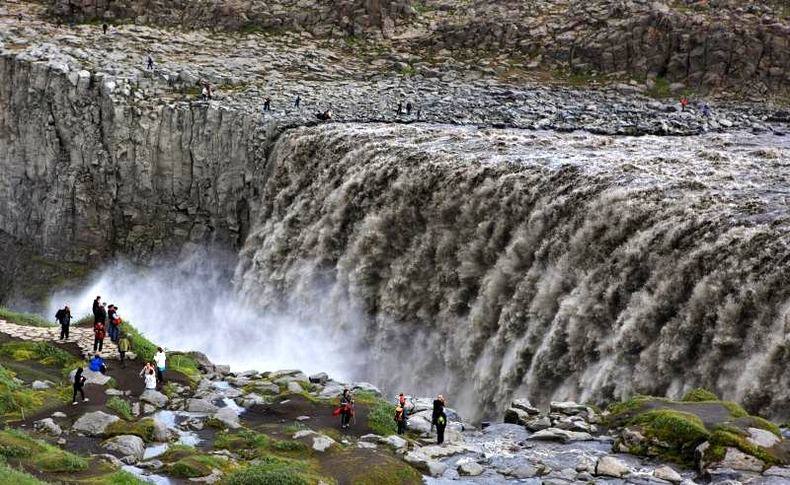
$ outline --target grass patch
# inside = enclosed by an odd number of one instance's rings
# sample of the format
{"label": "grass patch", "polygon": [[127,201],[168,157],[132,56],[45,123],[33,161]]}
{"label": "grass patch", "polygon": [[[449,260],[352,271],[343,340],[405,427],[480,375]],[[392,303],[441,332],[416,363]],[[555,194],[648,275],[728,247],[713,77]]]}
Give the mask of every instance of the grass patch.
{"label": "grass patch", "polygon": [[662,99],[670,97],[672,93],[670,87],[671,83],[663,77],[657,77],[654,79],[654,83],[653,87],[648,90],[647,94],[654,98]]}
{"label": "grass patch", "polygon": [[751,443],[741,434],[728,430],[719,429],[713,432],[709,440],[711,445],[705,457],[705,460],[716,461],[724,458],[726,451],[726,447],[736,448],[741,451],[757,458],[769,465],[779,464],[779,461],[770,453],[766,449]]}
{"label": "grass patch", "polygon": [[38,315],[34,314],[14,311],[0,305],[0,319],[20,325],[39,327],[50,327],[55,325],[54,323],[49,321]]}
{"label": "grass patch", "polygon": [[201,378],[201,374],[199,370],[197,361],[192,357],[186,354],[178,352],[169,353],[167,364],[169,369],[180,373],[186,376],[193,385],[197,384]]}
{"label": "grass patch", "polygon": [[124,321],[121,326],[121,330],[128,338],[130,342],[131,351],[135,353],[138,357],[140,359],[145,362],[152,362],[157,349],[156,345],[150,341],[128,321]]}
{"label": "grass patch", "polygon": [[106,405],[108,408],[116,412],[119,416],[128,421],[130,421],[134,419],[131,406],[129,402],[116,396],[112,396],[107,400]]}
{"label": "grass patch", "polygon": [[748,417],[750,415],[740,405],[734,402],[730,401],[722,401],[721,403],[728,411],[734,418]]}
{"label": "grass patch", "polygon": [[119,470],[103,477],[100,477],[95,480],[91,480],[86,483],[92,483],[104,485],[149,485],[149,483],[138,478],[134,475],[123,470]]}
{"label": "grass patch", "polygon": [[88,468],[88,461],[83,458],[49,444],[41,440],[37,440],[22,432],[14,429],[6,429],[0,433],[0,455],[10,463],[20,465],[24,467],[52,473],[63,472],[75,472],[84,470]]}
{"label": "grass patch", "polygon": [[292,454],[298,454],[307,452],[309,449],[307,445],[299,441],[293,440],[278,440],[273,443],[270,447],[272,450],[283,453]]}
{"label": "grass patch", "polygon": [[314,473],[311,466],[304,461],[285,459],[271,456],[266,456],[253,465],[236,471],[227,476],[224,483],[228,485],[257,485],[261,484],[284,485],[307,485],[321,482],[322,478]]}
{"label": "grass patch", "polygon": [[370,407],[370,411],[368,417],[368,424],[371,430],[375,433],[384,436],[388,436],[396,433],[397,429],[396,421],[394,421],[395,405],[391,404],[386,401],[379,399]]}
{"label": "grass patch", "polygon": [[708,390],[703,388],[696,388],[689,391],[683,396],[681,400],[685,402],[696,402],[715,401],[719,399],[715,394]]}
{"label": "grass patch", "polygon": [[199,451],[194,448],[181,445],[173,445],[161,458],[163,462],[167,463],[166,468],[169,474],[179,478],[195,478],[210,475],[214,469],[226,472],[232,468],[232,464],[227,460],[220,457],[206,454]]}
{"label": "grass patch", "polygon": [[57,367],[68,373],[76,367],[82,365],[82,361],[65,351],[47,342],[16,341],[0,344],[0,356],[19,361],[29,360],[36,361],[43,365],[48,366]]}
{"label": "grass patch", "polygon": [[155,432],[154,420],[151,418],[145,418],[136,422],[128,422],[123,420],[115,421],[108,426],[105,431],[105,436],[109,438],[110,437],[122,435],[134,435],[139,437],[146,442],[154,442]]}
{"label": "grass patch", "polygon": [[49,404],[61,403],[68,392],[68,386],[64,385],[47,389],[35,390],[25,386],[15,379],[15,373],[0,365],[0,414],[7,420],[24,419],[25,416],[38,410]]}
{"label": "grass patch", "polygon": [[388,464],[375,466],[370,469],[361,477],[357,477],[354,481],[354,485],[387,485],[418,484],[423,483],[421,474],[412,467],[401,463],[390,463]]}
{"label": "grass patch", "polygon": [[0,463],[0,483],[20,485],[46,485],[46,483],[41,481],[29,474],[12,468],[7,463]]}

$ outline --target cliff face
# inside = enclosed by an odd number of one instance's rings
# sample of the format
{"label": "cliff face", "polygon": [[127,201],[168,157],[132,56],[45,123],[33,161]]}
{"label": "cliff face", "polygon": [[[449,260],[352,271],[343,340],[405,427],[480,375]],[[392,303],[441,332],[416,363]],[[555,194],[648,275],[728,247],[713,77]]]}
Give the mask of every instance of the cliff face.
{"label": "cliff face", "polygon": [[0,230],[39,249],[46,255],[76,261],[101,260],[117,251],[144,262],[151,254],[181,247],[186,243],[218,243],[236,248],[243,239],[248,210],[246,188],[248,167],[255,158],[252,142],[255,132],[253,119],[231,111],[203,106],[161,106],[141,108],[134,103],[117,102],[108,93],[115,85],[85,71],[65,73],[56,65],[15,61],[11,56],[0,58],[0,177]]}
{"label": "cliff face", "polygon": [[790,22],[786,10],[768,1],[742,3],[728,0],[691,2],[671,0],[476,0],[471,2],[456,0],[342,0],[297,2],[286,0],[275,2],[225,0],[221,1],[51,0],[51,11],[64,19],[130,21],[180,27],[251,31],[307,31],[318,36],[342,37],[352,35],[391,39],[392,45],[408,50],[418,58],[433,58],[439,53],[451,51],[462,57],[506,57],[509,70],[518,64],[529,69],[562,70],[580,76],[611,75],[616,78],[630,77],[653,87],[655,78],[705,91],[734,91],[751,95],[786,94],[790,83]]}

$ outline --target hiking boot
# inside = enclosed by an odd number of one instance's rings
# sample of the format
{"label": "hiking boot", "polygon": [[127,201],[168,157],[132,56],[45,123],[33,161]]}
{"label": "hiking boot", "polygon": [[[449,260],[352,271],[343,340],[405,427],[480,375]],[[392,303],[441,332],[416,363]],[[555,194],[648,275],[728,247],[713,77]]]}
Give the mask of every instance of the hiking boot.
{"label": "hiking boot", "polygon": [[84,398],[83,401],[83,402],[87,402],[90,400],[88,398]]}
{"label": "hiking boot", "polygon": [[77,405],[78,403],[79,402],[76,401],[72,402],[72,405]]}

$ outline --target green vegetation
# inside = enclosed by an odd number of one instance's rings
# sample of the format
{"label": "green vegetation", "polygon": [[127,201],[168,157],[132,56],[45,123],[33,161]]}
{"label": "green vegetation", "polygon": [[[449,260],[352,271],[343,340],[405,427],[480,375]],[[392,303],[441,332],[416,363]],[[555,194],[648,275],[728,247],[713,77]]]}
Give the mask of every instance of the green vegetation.
{"label": "green vegetation", "polygon": [[705,460],[709,462],[722,459],[725,455],[727,447],[731,447],[736,448],[745,453],[755,457],[763,461],[769,465],[778,464],[779,462],[776,457],[769,453],[766,449],[751,443],[745,438],[745,433],[737,429],[718,429],[711,434],[709,441],[711,446],[706,453]]}
{"label": "green vegetation", "polygon": [[738,418],[745,417],[749,416],[748,412],[747,412],[738,404],[734,402],[730,401],[722,401],[721,403],[729,412],[733,417]]}
{"label": "green vegetation", "polygon": [[671,96],[670,82],[666,79],[662,77],[657,77],[654,79],[654,83],[653,87],[648,90],[647,94],[652,97],[660,99],[667,98]]}
{"label": "green vegetation", "polygon": [[685,402],[696,402],[715,401],[719,399],[715,394],[703,388],[696,388],[689,391],[685,394],[681,400]]}
{"label": "green vegetation", "polygon": [[149,482],[143,481],[132,474],[122,470],[100,477],[94,480],[90,480],[86,483],[94,483],[104,485],[148,485]]}
{"label": "green vegetation", "polygon": [[39,327],[43,327],[54,326],[54,315],[53,318],[53,322],[51,322],[38,315],[27,313],[13,311],[5,307],[0,306],[0,319],[20,325]]}
{"label": "green vegetation", "polygon": [[195,385],[200,381],[201,375],[198,369],[198,363],[192,356],[178,352],[173,352],[168,355],[167,365],[169,369],[176,371],[186,376],[193,385]]}
{"label": "green vegetation", "polygon": [[[654,438],[668,445],[668,449],[664,450],[662,454],[666,457],[684,463],[692,463],[694,459],[694,454],[696,447],[708,439],[709,433],[698,416],[694,414],[664,409],[647,412],[636,417],[631,423],[639,425],[647,438]],[[643,450],[634,450],[639,454]]]}
{"label": "green vegetation", "polygon": [[375,466],[368,470],[363,477],[357,477],[354,481],[354,485],[387,485],[418,484],[423,483],[421,474],[412,467],[401,463],[394,462],[387,464]]}
{"label": "green vegetation", "polygon": [[30,475],[21,471],[15,470],[5,463],[0,462],[0,483],[20,485],[46,485],[45,483]]}
{"label": "green vegetation", "polygon": [[307,451],[310,449],[305,444],[299,441],[293,440],[278,440],[271,445],[271,449],[279,452],[288,453],[302,453]]}
{"label": "green vegetation", "polygon": [[146,442],[154,442],[155,431],[154,420],[151,418],[146,418],[135,422],[129,422],[122,420],[112,423],[106,428],[105,433],[106,437],[111,437],[121,435],[134,435],[140,437]]}
{"label": "green vegetation", "polygon": [[397,427],[394,420],[395,406],[383,400],[379,400],[370,407],[370,411],[368,417],[368,424],[371,429],[375,433],[383,436],[387,436],[396,433]]}
{"label": "green vegetation", "polygon": [[416,70],[413,66],[409,65],[407,65],[400,69],[399,73],[401,76],[410,77],[416,75]]}
{"label": "green vegetation", "polygon": [[318,482],[321,478],[314,473],[307,462],[268,456],[263,458],[253,465],[236,471],[227,476],[225,481],[226,485],[256,485],[260,484],[287,485],[307,485]]}
{"label": "green vegetation", "polygon": [[116,396],[112,396],[107,400],[106,404],[107,408],[115,411],[119,416],[128,421],[130,421],[134,419],[131,406],[129,402]]}
{"label": "green vegetation", "polygon": [[0,432],[0,455],[10,463],[22,466],[27,469],[34,469],[46,472],[72,472],[85,470],[88,466],[87,460],[42,441],[37,440],[22,432],[14,429],[7,429]]}
{"label": "green vegetation", "polygon": [[146,338],[134,327],[128,321],[124,321],[121,327],[121,331],[128,337],[131,344],[131,349],[138,357],[142,361],[153,361],[153,358],[157,350],[157,346]]}
{"label": "green vegetation", "polygon": [[179,478],[193,478],[206,476],[211,474],[215,469],[225,472],[232,470],[232,465],[228,460],[223,457],[216,456],[203,453],[194,448],[181,445],[173,445],[168,450],[161,458],[166,464],[168,472],[172,475]]}
{"label": "green vegetation", "polygon": [[57,367],[63,370],[66,374],[78,366],[83,364],[82,362],[69,353],[47,342],[16,341],[0,344],[0,357],[6,357],[18,361],[29,360],[38,362],[43,365]]}

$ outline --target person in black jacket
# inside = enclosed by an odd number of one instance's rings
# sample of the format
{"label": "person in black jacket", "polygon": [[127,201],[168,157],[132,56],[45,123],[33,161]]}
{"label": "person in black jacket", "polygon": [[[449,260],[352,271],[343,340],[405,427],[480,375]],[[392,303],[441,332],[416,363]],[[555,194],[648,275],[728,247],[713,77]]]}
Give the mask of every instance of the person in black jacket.
{"label": "person in black jacket", "polygon": [[437,444],[441,445],[444,440],[444,436],[445,428],[447,423],[447,419],[446,414],[442,411],[436,420],[437,440]]}
{"label": "person in black jacket", "polygon": [[74,405],[78,404],[77,397],[78,391],[81,395],[83,402],[87,402],[89,398],[85,398],[84,387],[86,379],[83,375],[83,368],[79,367],[76,372],[74,378],[73,389],[73,393],[72,404]]}
{"label": "person in black jacket", "polygon": [[58,310],[55,315],[55,319],[60,323],[61,327],[60,340],[67,339],[69,338],[69,331],[71,316],[69,305],[65,305],[63,309]]}
{"label": "person in black jacket", "polygon": [[102,309],[101,302],[101,297],[97,296],[93,303],[92,310],[94,317],[94,324],[99,322],[100,321],[101,309]]}
{"label": "person in black jacket", "polygon": [[439,394],[433,403],[433,407],[431,425],[431,432],[434,426],[436,426],[437,420],[440,415],[444,412],[445,402],[443,395]]}

